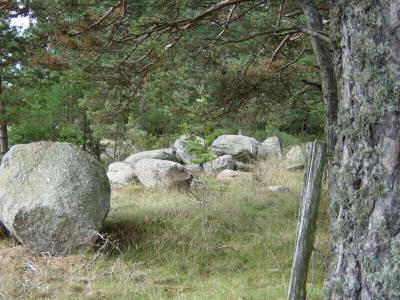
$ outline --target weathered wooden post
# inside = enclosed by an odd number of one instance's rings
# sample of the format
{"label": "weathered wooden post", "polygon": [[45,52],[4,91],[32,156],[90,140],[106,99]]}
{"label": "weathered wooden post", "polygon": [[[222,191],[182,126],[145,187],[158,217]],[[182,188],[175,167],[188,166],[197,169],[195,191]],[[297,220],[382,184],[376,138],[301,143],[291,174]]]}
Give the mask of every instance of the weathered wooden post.
{"label": "weathered wooden post", "polygon": [[295,251],[288,297],[289,300],[306,300],[306,286],[307,276],[310,259],[313,249],[315,229],[316,225],[318,208],[320,200],[321,188],[326,153],[326,145],[320,142],[316,141],[307,145],[307,155],[305,172],[304,177],[304,183],[299,212],[299,218],[297,230],[296,247]]}

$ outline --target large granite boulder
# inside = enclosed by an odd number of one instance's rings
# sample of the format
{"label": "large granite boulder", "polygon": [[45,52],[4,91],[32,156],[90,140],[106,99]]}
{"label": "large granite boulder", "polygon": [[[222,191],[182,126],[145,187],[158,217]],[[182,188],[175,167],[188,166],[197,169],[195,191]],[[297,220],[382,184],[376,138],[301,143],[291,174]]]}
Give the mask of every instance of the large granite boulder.
{"label": "large granite boulder", "polygon": [[212,175],[216,175],[222,171],[227,169],[234,170],[236,166],[236,162],[233,158],[232,155],[225,155],[218,157],[215,159],[210,161],[203,164],[203,168],[206,174]]}
{"label": "large granite boulder", "polygon": [[177,162],[182,162],[177,158],[175,150],[170,148],[164,148],[166,149],[161,149],[146,151],[136,153],[132,155],[125,159],[125,162],[130,163],[134,169],[136,164],[136,163],[143,159],[153,159],[170,161]]}
{"label": "large granite boulder", "polygon": [[130,164],[126,162],[114,162],[108,166],[108,170],[107,175],[109,179],[110,183],[113,188],[118,188],[126,185],[137,180],[137,178],[134,170],[131,164]]}
{"label": "large granite boulder", "polygon": [[189,147],[189,143],[192,141],[202,146],[205,146],[205,140],[199,137],[195,137],[191,139],[189,136],[182,136],[176,140],[174,144],[174,148],[176,152],[176,156],[183,162],[186,164],[191,164],[194,159],[198,158],[195,154],[191,153],[190,152]]}
{"label": "large granite boulder", "polygon": [[168,187],[176,187],[189,186],[191,182],[192,178],[191,174],[185,167],[178,163],[170,161],[165,160],[153,159],[142,159],[136,163],[135,168],[135,172],[139,180],[144,186],[149,187],[155,187],[159,186]]}
{"label": "large granite boulder", "polygon": [[258,146],[260,143],[255,139],[250,137],[239,135],[222,135],[217,138],[213,143],[209,149],[213,151],[219,156],[226,155],[232,155],[235,159],[243,162],[247,162],[251,159],[256,157],[258,152]]}
{"label": "large granite boulder", "polygon": [[289,161],[293,162],[304,163],[305,161],[305,155],[304,151],[301,146],[293,146],[288,152],[286,155],[286,159]]}
{"label": "large granite boulder", "polygon": [[73,254],[91,247],[96,238],[96,231],[100,229],[110,207],[110,187],[106,172],[102,165],[89,155],[71,144],[65,143],[40,142],[15,146],[4,156],[3,163],[0,168],[0,221],[15,238],[32,251],[36,253],[45,253],[49,255],[66,255]]}
{"label": "large granite boulder", "polygon": [[265,158],[271,155],[279,159],[283,158],[282,150],[282,146],[280,141],[278,137],[274,136],[275,137],[270,137],[263,141],[258,147],[258,157],[261,158]]}

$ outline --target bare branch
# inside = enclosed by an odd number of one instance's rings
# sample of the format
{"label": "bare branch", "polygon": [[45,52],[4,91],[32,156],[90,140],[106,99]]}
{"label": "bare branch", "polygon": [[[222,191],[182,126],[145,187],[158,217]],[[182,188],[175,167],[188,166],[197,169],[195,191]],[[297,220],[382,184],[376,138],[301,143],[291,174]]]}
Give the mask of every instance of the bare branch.
{"label": "bare branch", "polygon": [[120,1],[115,5],[110,7],[110,9],[98,20],[82,30],[75,33],[69,33],[70,36],[76,36],[81,34],[94,28],[103,22],[107,17],[111,15],[111,13],[121,5],[121,1]]}
{"label": "bare branch", "polygon": [[307,51],[311,51],[311,49],[304,48],[298,56],[292,61],[283,66],[279,71],[279,77],[281,77],[283,71],[292,65],[298,62]]}
{"label": "bare branch", "polygon": [[187,29],[193,26],[206,17],[211,14],[228,6],[230,6],[245,2],[248,2],[252,0],[225,0],[208,9],[204,12],[188,22],[188,24],[183,27],[183,29]]}
{"label": "bare branch", "polygon": [[277,28],[279,28],[281,23],[282,17],[283,6],[284,6],[286,0],[282,0],[281,5],[280,3],[278,18],[277,24]]}
{"label": "bare branch", "polygon": [[237,6],[237,4],[233,5],[230,11],[226,22],[223,29],[221,31],[216,37],[217,38],[221,37],[228,28],[233,15],[234,11]]}
{"label": "bare branch", "polygon": [[267,67],[267,69],[268,71],[273,62],[279,53],[288,41],[290,39],[291,35],[287,35],[280,43],[272,55],[272,56]]}
{"label": "bare branch", "polygon": [[257,33],[248,36],[240,39],[232,40],[227,40],[220,43],[222,45],[227,44],[238,43],[246,41],[253,39],[257,37],[268,35],[275,36],[286,35],[290,34],[289,35],[300,32],[301,30],[300,31],[297,27],[294,27],[290,28],[286,28],[278,30],[270,30]]}

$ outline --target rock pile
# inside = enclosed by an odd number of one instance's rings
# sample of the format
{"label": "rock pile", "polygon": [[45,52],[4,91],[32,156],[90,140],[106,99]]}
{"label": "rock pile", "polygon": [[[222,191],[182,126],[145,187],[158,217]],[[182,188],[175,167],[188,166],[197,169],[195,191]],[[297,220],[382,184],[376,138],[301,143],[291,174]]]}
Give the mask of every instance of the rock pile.
{"label": "rock pile", "polygon": [[[117,187],[125,185],[130,182],[137,180],[146,187],[165,186],[185,186],[189,185],[192,177],[191,174],[198,173],[214,176],[217,180],[244,179],[249,180],[255,177],[250,173],[254,168],[254,161],[257,159],[263,159],[270,156],[283,160],[283,152],[282,145],[278,137],[269,137],[261,143],[251,137],[240,135],[220,135],[212,144],[208,149],[215,154],[216,158],[201,164],[193,164],[192,161],[199,158],[190,151],[190,144],[193,140],[187,136],[181,136],[175,142],[173,147],[169,148],[141,152],[131,155],[123,162],[115,163],[110,165],[108,171],[108,176],[113,187]],[[297,163],[295,169],[299,169],[298,164],[304,164],[304,154],[300,146],[296,146],[291,149],[287,155],[288,161]],[[199,137],[194,137],[195,143],[205,147],[205,141]]]}

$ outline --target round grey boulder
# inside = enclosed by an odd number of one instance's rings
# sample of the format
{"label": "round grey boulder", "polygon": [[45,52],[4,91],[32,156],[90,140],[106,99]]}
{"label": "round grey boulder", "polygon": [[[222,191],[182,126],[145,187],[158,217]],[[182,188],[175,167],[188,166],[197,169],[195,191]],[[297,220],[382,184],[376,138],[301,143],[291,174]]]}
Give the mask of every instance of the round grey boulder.
{"label": "round grey boulder", "polygon": [[259,145],[258,150],[258,157],[261,158],[265,158],[271,155],[279,159],[283,159],[282,149],[282,145],[278,137],[274,136],[275,137],[270,137],[265,140]]}
{"label": "round grey boulder", "polygon": [[213,175],[215,176],[222,171],[228,169],[232,170],[236,167],[236,162],[231,155],[225,155],[218,157],[215,159],[205,163],[203,166],[205,173],[209,175]]}
{"label": "round grey boulder", "polygon": [[125,162],[130,163],[134,169],[136,164],[136,163],[143,159],[154,159],[170,161],[176,162],[180,162],[181,161],[177,158],[175,150],[170,148],[165,148],[163,149],[159,149],[140,152],[134,154],[125,159]]}
{"label": "round grey boulder", "polygon": [[26,247],[35,253],[51,255],[70,255],[90,248],[96,238],[96,233],[100,228],[110,209],[110,186],[104,167],[92,157],[71,144],[65,143],[38,142],[29,144],[15,146],[5,155],[0,170],[0,221],[13,236]]}
{"label": "round grey boulder", "polygon": [[241,135],[221,135],[214,141],[210,148],[214,152],[219,156],[226,155],[232,155],[234,159],[244,162],[247,162],[257,156],[259,143],[256,139],[249,137]]}
{"label": "round grey boulder", "polygon": [[136,163],[135,168],[135,172],[139,180],[144,186],[149,187],[176,187],[189,186],[192,180],[192,175],[185,167],[178,163],[170,161],[154,159],[143,159]]}
{"label": "round grey boulder", "polygon": [[113,189],[115,189],[126,185],[137,180],[137,178],[133,168],[130,163],[124,162],[114,162],[108,166],[108,170],[107,175],[109,179],[111,185]]}

